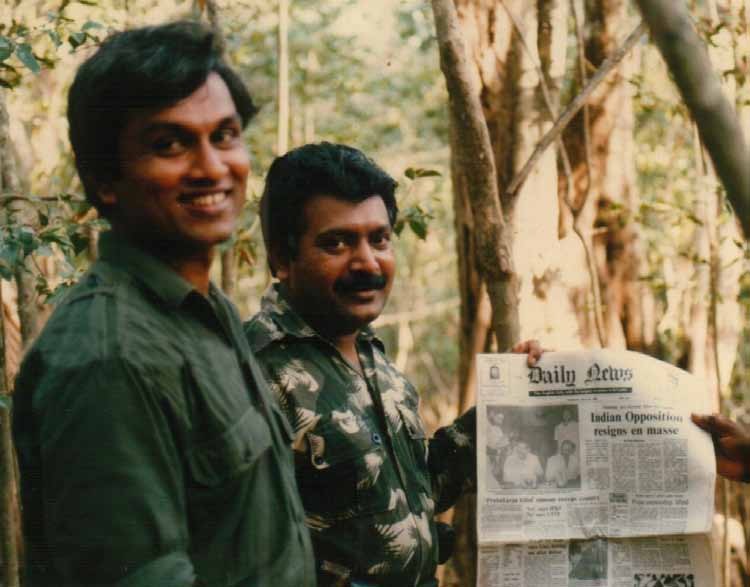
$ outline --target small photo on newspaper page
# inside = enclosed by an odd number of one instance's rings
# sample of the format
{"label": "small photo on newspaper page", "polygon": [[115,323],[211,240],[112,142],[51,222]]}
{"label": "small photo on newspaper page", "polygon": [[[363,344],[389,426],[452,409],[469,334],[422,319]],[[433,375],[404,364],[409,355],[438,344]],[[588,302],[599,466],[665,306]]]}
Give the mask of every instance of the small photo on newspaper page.
{"label": "small photo on newspaper page", "polygon": [[487,436],[485,458],[486,484],[489,489],[509,494],[573,490],[581,488],[578,413],[577,405],[563,405],[536,407],[527,407],[488,405],[485,412]]}

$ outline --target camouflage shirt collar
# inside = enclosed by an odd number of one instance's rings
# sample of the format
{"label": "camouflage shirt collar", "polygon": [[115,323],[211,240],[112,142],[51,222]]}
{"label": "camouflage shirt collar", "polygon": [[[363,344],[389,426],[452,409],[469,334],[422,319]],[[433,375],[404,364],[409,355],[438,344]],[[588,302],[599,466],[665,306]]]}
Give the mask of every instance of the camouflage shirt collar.
{"label": "camouflage shirt collar", "polygon": [[[320,335],[295,312],[281,290],[281,284],[273,283],[262,296],[258,322],[266,331],[267,336],[263,338],[265,342],[252,350],[259,351],[265,346],[273,341],[281,340],[288,337],[300,339],[318,338],[323,340],[327,340]],[[382,342],[375,334],[371,327],[367,326],[361,330],[357,340],[370,342],[384,352],[384,346]]]}

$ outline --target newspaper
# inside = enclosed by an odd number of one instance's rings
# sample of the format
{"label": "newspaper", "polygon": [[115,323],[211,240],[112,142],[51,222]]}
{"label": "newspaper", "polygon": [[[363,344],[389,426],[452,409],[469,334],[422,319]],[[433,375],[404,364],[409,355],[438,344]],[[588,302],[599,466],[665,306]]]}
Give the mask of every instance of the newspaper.
{"label": "newspaper", "polygon": [[[601,351],[546,353],[536,366],[528,368],[525,355],[498,354],[477,356],[478,482],[477,527],[481,549],[479,585],[625,585],[629,587],[692,586],[698,573],[711,577],[710,555],[706,566],[695,567],[701,557],[682,557],[707,539],[703,536],[685,536],[709,532],[712,525],[716,461],[709,437],[690,422],[690,413],[711,411],[707,386],[699,379],[671,365],[634,352]],[[579,550],[598,553],[596,568],[607,569],[603,580],[575,578]],[[517,561],[524,561],[521,570],[510,571]],[[541,572],[539,581],[527,577]],[[694,585],[712,585],[704,580]]]}
{"label": "newspaper", "polygon": [[478,586],[483,587],[587,587],[599,586],[624,587],[709,587],[713,585],[710,539],[705,535],[677,535],[642,538],[620,539],[599,538],[586,541],[548,541],[479,547]]}

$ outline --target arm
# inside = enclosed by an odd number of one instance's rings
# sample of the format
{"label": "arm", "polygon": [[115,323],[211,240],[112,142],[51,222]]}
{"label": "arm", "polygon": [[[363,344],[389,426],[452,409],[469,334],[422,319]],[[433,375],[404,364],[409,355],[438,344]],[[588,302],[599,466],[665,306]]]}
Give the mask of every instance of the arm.
{"label": "arm", "polygon": [[695,424],[707,432],[711,434],[717,461],[717,473],[729,479],[736,481],[750,482],[750,436],[735,422],[723,416],[717,414],[709,415],[692,414],[692,419]]}
{"label": "arm", "polygon": [[34,422],[38,428],[39,452],[43,483],[40,503],[44,525],[44,541],[51,551],[56,574],[65,584],[92,585],[190,587],[195,578],[192,564],[186,552],[188,543],[185,486],[180,455],[172,433],[174,420],[168,412],[166,397],[149,389],[145,380],[121,360],[111,359],[68,370],[49,373],[35,388]]}

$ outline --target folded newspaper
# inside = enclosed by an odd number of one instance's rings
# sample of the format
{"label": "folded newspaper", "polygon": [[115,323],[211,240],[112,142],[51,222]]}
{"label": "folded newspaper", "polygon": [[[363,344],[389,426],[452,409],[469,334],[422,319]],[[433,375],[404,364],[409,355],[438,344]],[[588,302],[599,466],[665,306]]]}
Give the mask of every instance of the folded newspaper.
{"label": "folded newspaper", "polygon": [[601,350],[545,353],[536,366],[528,368],[524,354],[486,354],[477,356],[478,480],[478,537],[480,545],[478,583],[482,587],[599,587],[712,587],[714,583],[709,536],[714,511],[715,459],[710,438],[690,421],[690,413],[712,411],[708,387],[698,378],[671,365],[634,352]]}

